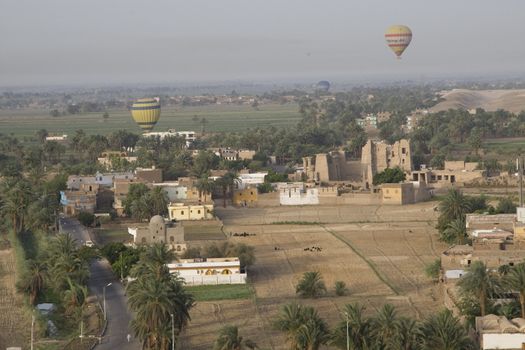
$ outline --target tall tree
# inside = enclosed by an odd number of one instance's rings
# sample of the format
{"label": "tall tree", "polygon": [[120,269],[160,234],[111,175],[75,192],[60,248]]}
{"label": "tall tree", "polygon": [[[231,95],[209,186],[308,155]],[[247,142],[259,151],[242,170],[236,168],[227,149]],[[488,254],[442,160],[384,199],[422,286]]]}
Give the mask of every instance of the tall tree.
{"label": "tall tree", "polygon": [[[341,315],[341,321],[337,326],[332,336],[332,344],[341,349],[347,349],[347,340],[350,346],[350,349],[355,350],[369,350],[373,344],[372,341],[372,325],[370,320],[364,317],[364,306],[354,303],[354,304],[346,304]],[[348,340],[347,337],[347,321],[348,323]]]}
{"label": "tall tree", "polygon": [[326,287],[319,271],[311,271],[309,272],[304,272],[303,276],[296,287],[296,293],[302,297],[311,298],[316,298],[326,293]]}
{"label": "tall tree", "polygon": [[385,304],[379,311],[376,317],[373,321],[373,330],[372,334],[376,345],[377,346],[382,349],[389,350],[395,350],[395,345],[394,341],[397,336],[396,332],[397,330],[397,325],[398,321],[397,317],[397,313],[394,307],[389,304]]}
{"label": "tall tree", "polygon": [[474,349],[473,344],[468,335],[465,329],[458,319],[454,316],[450,310],[444,310],[440,312],[432,315],[423,322],[421,329],[421,334],[422,350],[467,350]]}
{"label": "tall tree", "polygon": [[461,278],[457,284],[462,293],[476,297],[479,303],[481,312],[481,316],[485,316],[488,298],[499,290],[499,285],[497,277],[492,272],[488,270],[486,265],[480,261],[474,261],[469,268],[467,273]]}
{"label": "tall tree", "polygon": [[238,327],[231,325],[224,325],[219,331],[219,336],[215,342],[213,350],[235,350],[254,349],[258,347],[252,340],[246,339],[239,335]]}
{"label": "tall tree", "polygon": [[514,292],[519,292],[519,299],[521,310],[521,317],[525,319],[525,263],[520,263],[510,270],[505,276],[503,281],[505,286],[510,290]]}

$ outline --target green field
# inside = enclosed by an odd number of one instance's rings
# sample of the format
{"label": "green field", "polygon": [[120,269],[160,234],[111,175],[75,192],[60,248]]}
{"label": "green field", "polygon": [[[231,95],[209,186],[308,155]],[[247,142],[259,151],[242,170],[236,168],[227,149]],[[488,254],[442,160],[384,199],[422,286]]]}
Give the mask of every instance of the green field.
{"label": "green field", "polygon": [[254,293],[253,289],[250,285],[246,284],[232,284],[228,285],[215,285],[191,286],[185,287],[194,297],[196,301],[209,301],[220,300],[243,299],[247,299],[252,297]]}
{"label": "green field", "polygon": [[[153,131],[162,131],[172,127],[178,130],[188,130],[201,131],[201,118],[205,117],[208,122],[205,126],[206,130],[211,132],[234,131],[242,131],[249,128],[274,126],[283,127],[294,125],[300,120],[297,104],[273,104],[260,106],[256,111],[251,106],[225,105],[218,105],[195,107],[169,107],[163,109],[160,120]],[[135,132],[140,133],[139,127],[135,124],[127,110],[108,110],[110,116],[106,121],[102,117],[102,113],[94,113],[70,115],[55,117],[50,116],[48,110],[40,110],[22,109],[20,110],[0,110],[0,132],[6,134],[13,134],[17,136],[33,136],[37,130],[44,128],[50,133],[72,135],[76,129],[82,129],[89,134],[107,134],[117,130],[124,129]],[[194,120],[196,115],[198,120]]]}
{"label": "green field", "polygon": [[191,223],[183,223],[184,228],[185,238],[186,241],[205,240],[223,240],[226,238],[219,225],[205,225],[207,226],[199,225],[191,225]]}

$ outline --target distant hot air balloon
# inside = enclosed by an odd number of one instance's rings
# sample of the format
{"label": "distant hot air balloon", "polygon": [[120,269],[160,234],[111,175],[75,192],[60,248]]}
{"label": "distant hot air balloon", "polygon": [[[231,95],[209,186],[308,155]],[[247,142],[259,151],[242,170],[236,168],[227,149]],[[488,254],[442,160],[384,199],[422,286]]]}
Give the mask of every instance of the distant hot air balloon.
{"label": "distant hot air balloon", "polygon": [[324,81],[320,81],[315,85],[315,89],[318,91],[324,92],[328,92],[330,88],[330,84],[328,81],[322,80]]}
{"label": "distant hot air balloon", "polygon": [[160,111],[161,113],[159,98],[144,98],[138,100],[134,102],[131,108],[131,113],[134,120],[142,129],[145,132],[150,132],[156,124],[160,117]]}
{"label": "distant hot air balloon", "polygon": [[393,25],[386,30],[385,34],[385,38],[388,45],[391,49],[396,55],[399,60],[402,54],[409,45],[411,41],[412,37],[412,33],[409,27],[402,25]]}

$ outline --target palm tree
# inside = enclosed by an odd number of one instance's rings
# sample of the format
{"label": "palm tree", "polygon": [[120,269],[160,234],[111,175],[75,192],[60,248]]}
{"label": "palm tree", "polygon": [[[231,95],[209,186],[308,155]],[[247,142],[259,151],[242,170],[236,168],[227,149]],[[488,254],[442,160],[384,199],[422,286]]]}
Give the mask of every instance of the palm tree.
{"label": "palm tree", "polygon": [[440,217],[441,225],[457,219],[463,219],[466,213],[468,213],[471,209],[471,205],[468,199],[457,189],[453,188],[454,189],[450,189],[439,205],[439,209],[441,213]]}
{"label": "palm tree", "polygon": [[129,284],[127,289],[129,298],[128,303],[135,316],[132,326],[136,335],[143,342],[143,347],[157,349],[167,349],[171,341],[171,317],[173,317],[178,334],[187,324],[190,319],[189,311],[194,304],[194,298],[183,288],[183,281],[177,276],[170,273],[166,265],[175,259],[174,253],[168,249],[165,243],[156,243],[148,248],[141,256],[139,263],[133,267],[130,275],[136,279]]}
{"label": "palm tree", "polygon": [[196,186],[199,192],[199,198],[201,198],[203,194],[204,196],[204,203],[206,203],[208,194],[211,194],[215,186],[215,182],[209,179],[206,173],[205,175],[198,180]]}
{"label": "palm tree", "polygon": [[392,343],[392,348],[398,350],[420,350],[420,343],[419,339],[421,338],[419,326],[417,322],[411,319],[403,317],[399,319],[396,325],[396,335]]}
{"label": "palm tree", "polygon": [[68,314],[72,314],[76,311],[81,310],[85,303],[88,294],[86,286],[81,285],[74,282],[69,278],[67,279],[68,285],[68,289],[64,293],[64,305]]}
{"label": "palm tree", "polygon": [[465,221],[462,217],[449,222],[446,227],[441,233],[441,240],[450,244],[454,243],[457,244],[464,244],[467,236]]}
{"label": "palm tree", "polygon": [[373,329],[372,334],[376,344],[379,348],[387,350],[394,349],[393,342],[397,335],[396,333],[397,327],[397,313],[394,307],[389,304],[385,304],[379,311],[377,316],[373,321]]}
{"label": "palm tree", "polygon": [[423,322],[421,329],[422,337],[421,335],[422,349],[427,350],[465,350],[474,349],[473,345],[465,329],[457,318],[453,316],[452,312],[449,310],[444,310],[432,315]]}
{"label": "palm tree", "polygon": [[470,295],[474,296],[477,298],[480,305],[481,312],[481,316],[486,315],[486,306],[488,298],[499,289],[499,284],[497,279],[492,272],[489,271],[484,263],[480,261],[474,261],[471,265],[466,274],[461,278],[457,284],[461,292]]}
{"label": "palm tree", "polygon": [[274,323],[274,328],[278,330],[286,333],[287,340],[290,345],[290,349],[296,350],[298,347],[298,332],[303,323],[304,315],[304,310],[302,305],[296,303],[292,303],[283,306],[279,315],[277,319]]}
{"label": "palm tree", "polygon": [[371,333],[372,328],[371,321],[363,316],[365,307],[357,303],[353,304],[347,304],[341,314],[342,319],[336,328],[332,336],[332,345],[333,345],[340,349],[347,349],[347,321],[348,323],[348,340],[351,350],[365,350],[370,349],[371,345],[369,340],[372,338]]}
{"label": "palm tree", "polygon": [[169,200],[165,191],[160,187],[157,186],[147,195],[151,214],[154,215],[165,215],[167,212],[167,208]]}
{"label": "palm tree", "polygon": [[521,317],[525,319],[525,263],[520,263],[510,270],[510,271],[504,278],[504,282],[505,286],[512,291],[519,293],[519,298],[521,310]]}
{"label": "palm tree", "polygon": [[215,342],[213,350],[233,350],[254,349],[258,346],[252,341],[248,339],[243,339],[243,337],[239,335],[237,326],[230,325],[226,325],[220,329],[218,338]]}
{"label": "palm tree", "polygon": [[318,271],[311,271],[304,273],[302,278],[296,287],[296,293],[302,297],[309,298],[316,298],[327,292],[327,290],[321,275]]}
{"label": "palm tree", "polygon": [[35,303],[39,295],[43,290],[45,285],[45,281],[47,277],[47,268],[45,264],[34,261],[30,261],[29,264],[29,272],[23,282],[23,288],[25,292],[29,293],[29,300],[31,305],[35,305]]}
{"label": "palm tree", "polygon": [[27,209],[31,202],[33,192],[29,183],[26,180],[22,179],[21,180],[7,181],[3,184],[3,191],[1,211],[7,216],[11,218],[12,229],[17,233],[24,231],[25,227],[25,220],[27,213]]}
{"label": "palm tree", "polygon": [[297,331],[297,338],[301,349],[312,350],[318,350],[320,346],[326,344],[330,338],[328,326],[325,321],[321,319],[316,310],[311,307],[305,307],[303,310],[303,322]]}
{"label": "palm tree", "polygon": [[226,207],[227,194],[229,193],[231,197],[232,196],[235,183],[235,182],[237,178],[236,174],[231,172],[227,172],[227,173],[216,181],[217,185],[222,188],[223,202],[223,207]]}

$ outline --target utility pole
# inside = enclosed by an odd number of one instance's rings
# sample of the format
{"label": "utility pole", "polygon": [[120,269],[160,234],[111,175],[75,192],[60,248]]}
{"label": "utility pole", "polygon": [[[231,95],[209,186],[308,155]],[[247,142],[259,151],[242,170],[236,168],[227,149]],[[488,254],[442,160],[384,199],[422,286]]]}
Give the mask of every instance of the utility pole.
{"label": "utility pole", "polygon": [[171,315],[172,331],[172,347],[171,345],[172,350],[175,350],[175,339],[174,322],[174,315],[173,313],[169,314]]}
{"label": "utility pole", "polygon": [[103,287],[103,308],[104,320],[107,320],[106,303],[106,287],[108,287],[112,285],[112,282],[109,283]]}
{"label": "utility pole", "polygon": [[346,320],[346,346],[347,350],[351,349],[350,348],[349,330],[349,319],[348,312],[345,312]]}
{"label": "utility pole", "polygon": [[31,340],[30,349],[33,350],[34,346],[34,326],[35,320],[34,311],[33,311],[31,323]]}
{"label": "utility pole", "polygon": [[523,208],[523,160],[520,155],[518,159],[518,173],[520,185],[520,208]]}

